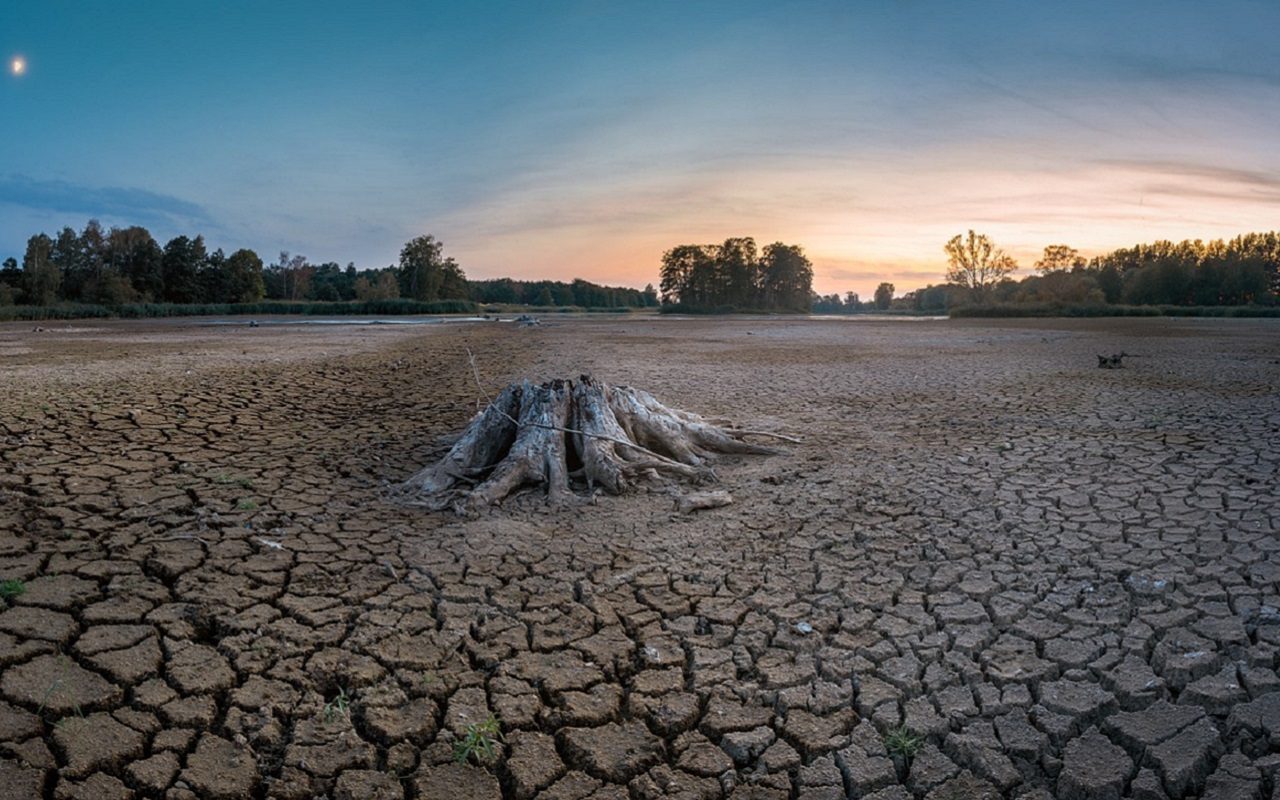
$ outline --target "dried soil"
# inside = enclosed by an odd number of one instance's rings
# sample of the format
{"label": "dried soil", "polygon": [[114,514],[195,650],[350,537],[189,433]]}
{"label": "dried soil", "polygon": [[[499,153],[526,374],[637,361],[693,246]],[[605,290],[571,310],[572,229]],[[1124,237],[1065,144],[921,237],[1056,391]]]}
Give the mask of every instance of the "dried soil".
{"label": "dried soil", "polygon": [[[554,320],[539,329],[484,322],[415,326],[213,325],[195,320],[0,326],[0,581],[21,581],[26,591],[0,604],[0,796],[189,798],[294,797],[691,798],[1269,796],[1276,790],[1280,734],[1280,329],[1275,322],[1156,319],[1063,321],[688,320],[634,316]],[[394,504],[387,489],[438,457],[483,401],[466,353],[472,351],[489,395],[511,382],[591,375],[648,390],[670,406],[804,438],[783,457],[723,457],[716,470],[735,504],[690,515],[673,510],[677,486],[656,482],[636,494],[551,510],[534,490],[469,520]],[[489,767],[454,765],[454,741],[495,713],[506,735]],[[889,752],[884,736],[902,725],[925,737],[918,753]],[[1121,370],[1097,370],[1096,354],[1135,353]]]}

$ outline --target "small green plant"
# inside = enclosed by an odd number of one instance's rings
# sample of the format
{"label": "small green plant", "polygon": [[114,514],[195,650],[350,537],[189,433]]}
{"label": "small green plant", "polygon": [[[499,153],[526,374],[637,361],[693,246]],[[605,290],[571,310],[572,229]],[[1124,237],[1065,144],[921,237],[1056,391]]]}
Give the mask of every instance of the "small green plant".
{"label": "small green plant", "polygon": [[900,726],[890,730],[884,738],[886,749],[891,756],[901,757],[909,763],[920,751],[926,743],[925,737],[911,731],[905,726]]}
{"label": "small green plant", "polygon": [[246,511],[255,510],[259,508],[257,501],[251,497],[247,497],[239,500],[236,504],[236,509]]}
{"label": "small green plant", "polygon": [[330,723],[340,717],[345,717],[349,715],[351,698],[343,688],[339,688],[338,693],[335,698],[324,705],[322,712],[324,716],[326,723]]}
{"label": "small green plant", "polygon": [[254,485],[252,478],[245,476],[236,477],[225,473],[218,473],[213,476],[214,482],[221,485],[234,485],[242,489],[252,489]]}
{"label": "small green plant", "polygon": [[465,736],[454,743],[453,753],[456,761],[460,764],[473,760],[481,764],[493,764],[496,760],[495,745],[503,739],[497,715],[490,714],[486,722],[468,724]]}
{"label": "small green plant", "polygon": [[19,579],[10,579],[0,582],[0,597],[9,600],[25,594],[26,590],[25,583]]}
{"label": "small green plant", "polygon": [[[38,716],[42,715],[53,697],[58,693],[68,691],[64,685],[68,677],[70,662],[59,645],[57,659],[59,666],[58,674],[46,689],[36,712]],[[70,699],[74,717],[83,722],[84,716],[78,700],[73,694]],[[64,717],[54,724],[60,727],[68,719]]]}

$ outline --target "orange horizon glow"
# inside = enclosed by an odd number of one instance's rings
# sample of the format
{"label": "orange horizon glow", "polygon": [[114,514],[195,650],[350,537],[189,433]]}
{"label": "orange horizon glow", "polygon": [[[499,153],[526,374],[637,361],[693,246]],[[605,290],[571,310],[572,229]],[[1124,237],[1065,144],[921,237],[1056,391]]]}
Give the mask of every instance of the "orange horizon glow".
{"label": "orange horizon glow", "polygon": [[[761,247],[775,241],[802,246],[815,267],[814,289],[820,294],[855,292],[867,299],[882,281],[894,284],[897,295],[946,281],[945,241],[970,229],[986,235],[1018,262],[1017,278],[1031,273],[1047,245],[1067,244],[1087,258],[1138,244],[1161,240],[1230,239],[1240,234],[1276,230],[1280,198],[1259,202],[1253,177],[1232,171],[1136,161],[1048,173],[953,170],[946,177],[928,170],[879,176],[878,182],[861,171],[858,191],[840,192],[839,185],[855,176],[800,172],[801,164],[785,175],[741,173],[698,187],[682,183],[664,187],[648,179],[601,194],[594,186],[564,199],[562,207],[546,207],[542,194],[513,192],[485,208],[485,226],[472,226],[470,209],[447,221],[439,230],[457,229],[456,235],[440,234],[471,278],[570,279],[578,277],[605,285],[658,286],[662,252],[681,243],[717,243],[734,236],[752,236]],[[873,191],[877,202],[865,202],[858,195]],[[796,183],[809,185],[808,200]]]}

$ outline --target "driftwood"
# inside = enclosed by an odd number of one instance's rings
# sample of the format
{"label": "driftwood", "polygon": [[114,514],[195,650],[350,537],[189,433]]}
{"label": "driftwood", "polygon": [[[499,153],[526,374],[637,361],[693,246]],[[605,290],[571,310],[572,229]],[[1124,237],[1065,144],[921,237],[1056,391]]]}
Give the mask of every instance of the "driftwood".
{"label": "driftwood", "polygon": [[1098,355],[1098,367],[1105,369],[1118,369],[1124,367],[1122,359],[1130,354],[1123,352],[1109,356]]}
{"label": "driftwood", "polygon": [[745,436],[766,436],[793,442],[797,440],[775,434],[735,429],[688,412],[669,408],[646,392],[628,387],[611,387],[584,375],[578,381],[558,380],[535,386],[527,381],[509,386],[475,417],[443,458],[415,474],[400,486],[400,496],[407,502],[439,510],[450,508],[462,513],[498,504],[525,485],[543,485],[550,505],[573,503],[572,479],[584,483],[589,493],[597,486],[609,494],[623,494],[645,477],[670,476],[701,484],[717,478],[709,463],[717,453],[776,455],[777,449],[745,441]]}
{"label": "driftwood", "polygon": [[733,496],[727,491],[720,490],[708,492],[701,492],[680,496],[675,499],[675,510],[683,514],[690,514],[694,511],[722,507],[733,503]]}

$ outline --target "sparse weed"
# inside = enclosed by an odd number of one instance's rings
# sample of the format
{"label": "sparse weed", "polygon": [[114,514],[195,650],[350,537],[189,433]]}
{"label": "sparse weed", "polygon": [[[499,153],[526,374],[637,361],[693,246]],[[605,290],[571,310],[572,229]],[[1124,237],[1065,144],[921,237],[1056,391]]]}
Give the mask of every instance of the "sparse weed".
{"label": "sparse weed", "polygon": [[218,473],[213,476],[214,482],[220,485],[234,485],[242,489],[252,489],[254,484],[252,478],[245,476],[236,477],[225,473]]}
{"label": "sparse weed", "polygon": [[914,733],[905,726],[900,726],[890,730],[884,738],[886,749],[891,756],[901,757],[909,763],[920,751],[924,747],[926,740],[924,736]]}
{"label": "sparse weed", "polygon": [[[58,674],[53,680],[46,690],[37,709],[37,715],[43,715],[45,709],[49,704],[54,695],[61,691],[66,691],[61,688],[69,675],[70,662],[59,646],[57,659],[59,666]],[[72,696],[71,701],[72,709],[75,717],[83,722],[84,716],[77,698]],[[67,719],[63,718],[55,724],[60,725]]]}
{"label": "sparse weed", "polygon": [[9,600],[25,594],[26,590],[25,583],[20,579],[10,579],[0,582],[0,597]]}
{"label": "sparse weed", "polygon": [[496,744],[503,740],[498,718],[491,713],[485,722],[468,724],[465,736],[454,743],[453,753],[456,761],[460,764],[473,760],[482,765],[492,765],[496,760]]}
{"label": "sparse weed", "polygon": [[339,717],[345,717],[349,715],[351,698],[342,687],[338,692],[334,699],[325,704],[322,710],[326,723],[331,723]]}
{"label": "sparse weed", "polygon": [[259,506],[257,501],[251,497],[247,497],[239,500],[235,506],[237,510],[247,511],[256,510]]}

